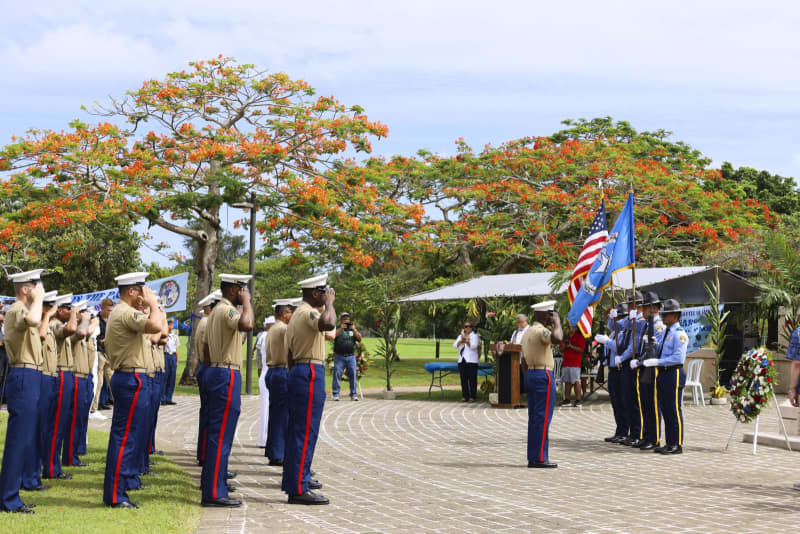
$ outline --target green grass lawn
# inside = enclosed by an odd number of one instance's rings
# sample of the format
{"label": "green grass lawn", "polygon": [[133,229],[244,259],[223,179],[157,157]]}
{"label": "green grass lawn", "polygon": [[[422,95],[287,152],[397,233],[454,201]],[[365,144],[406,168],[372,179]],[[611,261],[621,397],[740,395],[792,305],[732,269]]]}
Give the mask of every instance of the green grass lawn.
{"label": "green grass lawn", "polygon": [[[131,498],[141,506],[141,510],[122,510],[105,507],[102,500],[105,460],[108,437],[107,433],[90,429],[88,454],[84,459],[90,466],[85,468],[65,468],[65,472],[73,473],[73,480],[48,480],[44,483],[52,488],[46,492],[22,492],[22,498],[28,504],[36,504],[35,514],[0,514],[0,533],[55,533],[60,532],[81,533],[85,532],[142,533],[187,533],[195,531],[199,523],[202,509],[199,505],[200,493],[194,481],[172,461],[162,456],[153,456],[153,468],[159,475],[145,478],[146,490],[131,492]],[[0,449],[5,444],[7,413],[0,415]]]}
{"label": "green grass lawn", "polygon": [[[424,363],[436,361],[435,356],[435,342],[431,339],[408,338],[398,340],[398,352],[401,361],[393,363],[395,371],[392,377],[392,386],[429,386],[432,376],[423,369]],[[385,374],[382,366],[383,360],[375,356],[378,343],[378,338],[365,338],[364,343],[369,352],[372,362],[370,367],[361,381],[362,388],[385,388]],[[457,353],[451,346],[452,340],[442,340],[440,347],[440,361],[456,361]],[[182,335],[179,349],[178,378],[182,375],[186,360],[186,337]],[[197,395],[197,388],[193,386],[186,386],[176,385],[175,395]],[[444,378],[443,385],[459,385],[459,379],[457,374],[452,374]],[[254,361],[253,374],[253,393],[258,395],[257,369]],[[331,372],[326,374],[326,390],[331,391]],[[242,392],[245,393],[245,377],[243,376]],[[327,349],[331,350],[332,345],[329,341]],[[343,390],[350,386],[345,383]]]}

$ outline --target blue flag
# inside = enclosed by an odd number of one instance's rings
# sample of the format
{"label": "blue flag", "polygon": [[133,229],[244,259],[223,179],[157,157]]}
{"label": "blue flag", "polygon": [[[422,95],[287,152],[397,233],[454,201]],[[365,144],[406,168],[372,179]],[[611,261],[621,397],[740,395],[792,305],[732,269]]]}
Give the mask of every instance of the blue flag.
{"label": "blue flag", "polygon": [[568,315],[568,319],[571,325],[577,324],[587,307],[592,306],[601,299],[604,289],[610,285],[614,273],[630,268],[635,264],[634,205],[634,197],[632,192],[609,234],[607,242],[596,258],[573,302]]}

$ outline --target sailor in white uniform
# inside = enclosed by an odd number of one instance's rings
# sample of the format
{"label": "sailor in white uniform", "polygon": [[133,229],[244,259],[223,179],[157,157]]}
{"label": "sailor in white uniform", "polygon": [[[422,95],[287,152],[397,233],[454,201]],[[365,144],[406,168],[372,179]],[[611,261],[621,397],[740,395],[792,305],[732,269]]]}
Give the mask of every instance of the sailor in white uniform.
{"label": "sailor in white uniform", "polygon": [[264,320],[264,330],[257,336],[256,347],[261,359],[262,368],[258,382],[261,400],[261,413],[258,446],[262,448],[266,447],[269,410],[269,391],[265,383],[265,379],[268,369],[266,357],[266,341],[267,333],[270,328],[276,321],[273,315]]}

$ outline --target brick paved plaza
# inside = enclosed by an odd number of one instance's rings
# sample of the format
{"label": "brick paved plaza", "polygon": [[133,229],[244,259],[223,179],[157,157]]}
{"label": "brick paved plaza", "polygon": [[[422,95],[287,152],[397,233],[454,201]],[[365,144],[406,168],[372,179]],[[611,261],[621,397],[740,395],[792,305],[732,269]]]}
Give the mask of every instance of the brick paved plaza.
{"label": "brick paved plaza", "polygon": [[[280,490],[280,468],[270,467],[257,445],[259,398],[245,396],[230,468],[240,473],[234,483],[245,504],[238,510],[206,510],[198,533],[245,532],[625,532],[796,532],[800,509],[800,493],[790,487],[800,479],[796,453],[761,446],[754,457],[751,444],[742,443],[742,434],[753,427],[740,424],[729,452],[722,452],[734,422],[726,407],[686,407],[685,454],[670,457],[640,452],[601,441],[612,431],[610,404],[601,398],[580,408],[556,408],[551,431],[551,459],[560,463],[557,470],[539,470],[526,468],[526,410],[497,410],[486,404],[466,405],[438,402],[365,400],[360,403],[327,401],[313,468],[332,504],[320,507],[289,506]],[[159,447],[200,480],[194,460],[197,397],[177,397],[178,406],[162,408],[158,431]],[[778,428],[772,408],[761,422],[765,432]]]}

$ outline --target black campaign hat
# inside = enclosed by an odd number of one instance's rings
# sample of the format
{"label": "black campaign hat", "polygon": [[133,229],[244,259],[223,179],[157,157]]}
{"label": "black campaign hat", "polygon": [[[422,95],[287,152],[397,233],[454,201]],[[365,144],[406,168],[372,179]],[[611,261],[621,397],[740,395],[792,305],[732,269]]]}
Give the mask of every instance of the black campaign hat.
{"label": "black campaign hat", "polygon": [[619,315],[623,315],[627,313],[628,309],[627,304],[625,303],[619,303],[616,308],[618,316]]}
{"label": "black campaign hat", "polygon": [[658,304],[661,302],[657,293],[650,291],[645,293],[643,302],[647,305]]}
{"label": "black campaign hat", "polygon": [[662,314],[679,312],[681,311],[679,302],[674,299],[667,299],[664,303],[661,312]]}
{"label": "black campaign hat", "polygon": [[636,303],[641,303],[643,300],[643,296],[641,292],[637,290],[637,291],[629,293],[629,297],[627,302],[630,303],[634,302],[634,298]]}

